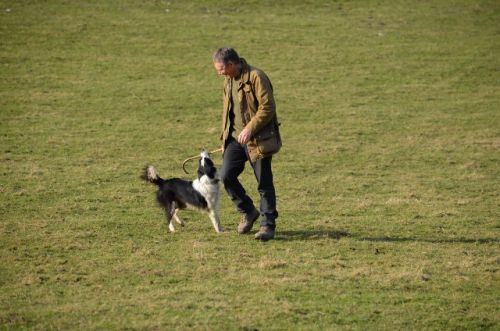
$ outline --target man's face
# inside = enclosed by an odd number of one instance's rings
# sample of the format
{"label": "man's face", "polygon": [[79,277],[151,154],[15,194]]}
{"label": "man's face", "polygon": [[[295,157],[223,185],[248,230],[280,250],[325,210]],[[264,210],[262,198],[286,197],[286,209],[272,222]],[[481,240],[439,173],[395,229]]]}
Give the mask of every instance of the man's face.
{"label": "man's face", "polygon": [[214,62],[214,66],[218,74],[224,76],[231,78],[235,78],[237,76],[238,72],[238,68],[234,63],[230,62],[226,63],[225,65],[219,62]]}

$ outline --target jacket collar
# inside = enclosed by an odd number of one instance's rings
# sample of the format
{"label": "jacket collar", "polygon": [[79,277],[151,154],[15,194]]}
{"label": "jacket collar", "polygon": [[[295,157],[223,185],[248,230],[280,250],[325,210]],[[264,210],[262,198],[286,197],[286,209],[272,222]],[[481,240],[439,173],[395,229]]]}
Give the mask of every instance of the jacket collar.
{"label": "jacket collar", "polygon": [[[240,58],[240,59],[242,66],[241,72],[240,77],[241,75],[241,79],[240,83],[243,84],[249,84],[250,82],[250,75],[251,67],[246,61],[244,58]],[[229,85],[231,81],[231,78],[225,78],[227,84]]]}

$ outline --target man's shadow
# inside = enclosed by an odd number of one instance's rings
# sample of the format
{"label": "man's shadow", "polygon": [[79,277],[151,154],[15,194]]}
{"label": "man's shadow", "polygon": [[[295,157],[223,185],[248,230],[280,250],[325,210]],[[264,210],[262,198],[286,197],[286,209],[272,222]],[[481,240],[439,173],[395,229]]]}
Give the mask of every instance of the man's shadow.
{"label": "man's shadow", "polygon": [[276,236],[275,240],[291,241],[292,240],[308,240],[331,239],[340,239],[344,237],[349,237],[350,235],[347,231],[331,230],[314,230],[292,231],[288,231],[279,231]]}
{"label": "man's shadow", "polygon": [[355,234],[351,234],[345,231],[337,230],[320,229],[318,230],[286,231],[279,231],[276,236],[275,240],[289,241],[298,240],[318,240],[327,239],[338,240],[345,237],[349,237],[357,240],[371,242],[416,242],[437,243],[435,244],[444,243],[489,244],[495,244],[500,243],[500,240],[496,238],[449,238],[445,237],[441,238],[428,238],[408,237],[390,236],[370,237],[360,236]]}
{"label": "man's shadow", "polygon": [[495,238],[476,238],[478,239],[461,237],[453,238],[446,237],[438,238],[429,238],[407,237],[388,236],[374,237],[362,237],[352,236],[361,241],[382,242],[420,242],[436,244],[446,243],[451,244],[457,243],[462,244],[491,244],[500,243],[500,240]]}

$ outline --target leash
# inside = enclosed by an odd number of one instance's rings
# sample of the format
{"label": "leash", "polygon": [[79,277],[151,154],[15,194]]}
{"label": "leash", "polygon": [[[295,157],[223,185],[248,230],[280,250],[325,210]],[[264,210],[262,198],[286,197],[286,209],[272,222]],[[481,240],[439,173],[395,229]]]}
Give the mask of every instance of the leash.
{"label": "leash", "polygon": [[[188,174],[188,171],[184,168],[187,162],[201,157],[199,155],[195,155],[197,156],[190,157],[184,160],[182,166],[183,169],[186,174]],[[223,150],[223,148],[218,148],[220,149],[216,149],[208,152],[210,153],[209,154],[220,152],[224,151]]]}

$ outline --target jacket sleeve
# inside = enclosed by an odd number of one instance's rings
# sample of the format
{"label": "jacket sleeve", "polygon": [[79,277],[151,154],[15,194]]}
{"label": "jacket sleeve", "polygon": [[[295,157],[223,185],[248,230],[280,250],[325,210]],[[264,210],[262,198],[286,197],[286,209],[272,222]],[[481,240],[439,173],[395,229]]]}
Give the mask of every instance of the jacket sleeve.
{"label": "jacket sleeve", "polygon": [[257,112],[256,113],[246,127],[250,130],[253,137],[267,124],[275,117],[276,109],[272,86],[267,76],[261,71],[257,70],[255,75],[251,75],[251,83],[256,100],[258,104]]}

